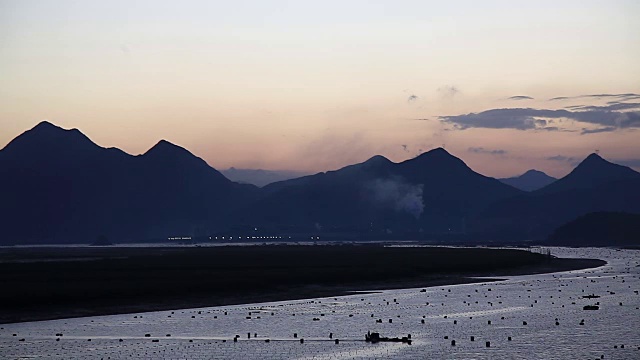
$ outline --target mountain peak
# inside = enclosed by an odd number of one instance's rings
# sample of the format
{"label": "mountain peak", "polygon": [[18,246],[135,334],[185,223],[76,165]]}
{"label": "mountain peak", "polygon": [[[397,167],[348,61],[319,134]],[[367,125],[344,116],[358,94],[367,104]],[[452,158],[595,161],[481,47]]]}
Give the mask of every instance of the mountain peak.
{"label": "mountain peak", "polygon": [[150,154],[161,154],[165,155],[172,152],[185,152],[191,154],[189,151],[184,148],[174,144],[166,140],[162,139],[159,141],[145,153],[145,155]]}
{"label": "mountain peak", "polygon": [[541,171],[533,169],[530,169],[521,175],[509,178],[503,178],[498,180],[504,183],[524,191],[532,191],[537,190],[546,186],[552,183],[558,179],[552,177]]}
{"label": "mountain peak", "polygon": [[164,139],[162,139],[158,141],[154,147],[180,147]]}
{"label": "mountain peak", "polygon": [[210,167],[204,160],[198,157],[183,147],[176,145],[166,140],[162,139],[152,147],[145,153],[142,156],[151,160],[155,163],[165,163],[180,164],[180,166],[186,166],[186,164],[195,165],[199,167],[206,168]]}
{"label": "mountain peak", "polygon": [[543,189],[545,191],[555,191],[579,188],[588,188],[609,182],[620,180],[636,178],[640,178],[640,174],[628,167],[612,163],[604,159],[596,153],[592,153],[583,160],[573,171],[563,178]]}
{"label": "mountain peak", "polygon": [[381,164],[390,163],[391,161],[385,157],[381,155],[376,155],[372,157],[364,162],[364,164]]}
{"label": "mountain peak", "polygon": [[600,156],[600,155],[596,153],[592,153],[586,157],[583,161],[582,163],[592,163],[603,162],[608,163],[608,161],[607,161]]}
{"label": "mountain peak", "polygon": [[32,128],[32,130],[41,129],[54,129],[65,130],[60,127],[46,120],[44,120],[42,121]]}
{"label": "mountain peak", "polygon": [[32,154],[39,153],[52,156],[61,151],[67,152],[80,151],[88,151],[94,148],[100,148],[81,132],[77,129],[65,129],[45,120],[13,139],[3,150],[13,152],[28,153]]}
{"label": "mountain peak", "polygon": [[622,166],[612,163],[606,160],[596,153],[592,153],[586,157],[574,170],[575,171],[593,170],[600,169],[605,167],[609,168],[614,167],[622,167]]}
{"label": "mountain peak", "polygon": [[31,129],[22,134],[37,135],[43,137],[60,137],[67,136],[71,137],[82,138],[90,141],[85,135],[76,128],[65,129],[50,122],[44,119]]}
{"label": "mountain peak", "polygon": [[450,153],[446,151],[444,147],[438,147],[433,149],[427,152],[430,153],[437,153],[446,154],[450,155]]}
{"label": "mountain peak", "polygon": [[452,155],[442,147],[438,147],[423,153],[411,159],[404,161],[405,162],[412,162],[416,161],[419,163],[426,163],[435,162],[439,164],[461,164],[466,166],[462,160]]}
{"label": "mountain peak", "polygon": [[454,159],[459,160],[459,159],[451,154],[442,147],[438,147],[422,153],[414,158],[415,159],[423,159],[427,158],[442,159]]}
{"label": "mountain peak", "polygon": [[421,154],[417,157],[428,156],[436,156],[434,155],[441,156],[452,156],[451,154],[442,147],[438,147],[433,149],[432,149]]}
{"label": "mountain peak", "polygon": [[545,175],[547,174],[543,172],[535,169],[532,169],[528,170],[520,176],[531,175]]}
{"label": "mountain peak", "polygon": [[26,131],[25,133],[38,134],[42,136],[62,136],[66,135],[71,136],[79,136],[88,139],[85,135],[76,128],[65,129],[50,122],[44,119],[31,129]]}

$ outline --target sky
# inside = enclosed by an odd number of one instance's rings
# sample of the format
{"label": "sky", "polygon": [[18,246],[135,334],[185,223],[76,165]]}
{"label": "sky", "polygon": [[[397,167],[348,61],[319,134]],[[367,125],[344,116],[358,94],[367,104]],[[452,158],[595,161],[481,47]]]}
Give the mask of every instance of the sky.
{"label": "sky", "polygon": [[399,162],[441,145],[481,174],[497,177],[513,176],[534,167],[556,177],[565,175],[584,157],[597,150],[604,158],[640,169],[640,7],[639,0],[522,1],[331,1],[58,1],[0,0],[0,147],[44,119],[65,128],[77,128],[102,147],[118,147],[131,154],[142,154],[162,138],[184,147],[220,170],[230,167],[313,172],[330,170],[365,160],[378,153]]}

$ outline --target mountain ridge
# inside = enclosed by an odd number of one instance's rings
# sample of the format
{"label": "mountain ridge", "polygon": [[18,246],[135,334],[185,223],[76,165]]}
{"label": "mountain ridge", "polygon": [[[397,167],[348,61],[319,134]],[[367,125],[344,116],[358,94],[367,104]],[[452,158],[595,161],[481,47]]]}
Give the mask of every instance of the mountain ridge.
{"label": "mountain ridge", "polygon": [[[557,226],[588,212],[601,211],[640,212],[640,174],[629,168],[609,162],[592,153],[567,176],[539,189],[527,192],[476,172],[463,161],[439,147],[413,158],[396,163],[380,155],[334,170],[272,183],[261,188],[234,182],[183,147],[162,139],[141,155],[131,155],[119,149],[99,147],[78,129],[65,130],[48,122],[42,122],[18,136],[0,151],[0,193],[5,204],[0,209],[0,225],[5,231],[0,243],[93,242],[98,234],[119,241],[132,241],[178,235],[203,236],[235,229],[260,228],[276,232],[325,233],[357,234],[364,239],[390,238],[435,239],[452,236],[473,241],[488,239],[528,240],[545,238]],[[540,174],[530,171],[524,174]]]}
{"label": "mountain ridge", "polygon": [[254,186],[233,183],[204,161],[183,148],[162,140],[143,155],[130,155],[118,149],[100,147],[78,130],[66,130],[44,121],[19,136],[0,152],[0,188],[4,190],[5,205],[0,211],[0,224],[5,230],[5,236],[13,238],[12,242],[54,241],[59,242],[92,242],[99,233],[121,239],[140,239],[164,237],[168,234],[212,231],[224,224],[226,214],[224,208],[234,208],[256,197]]}

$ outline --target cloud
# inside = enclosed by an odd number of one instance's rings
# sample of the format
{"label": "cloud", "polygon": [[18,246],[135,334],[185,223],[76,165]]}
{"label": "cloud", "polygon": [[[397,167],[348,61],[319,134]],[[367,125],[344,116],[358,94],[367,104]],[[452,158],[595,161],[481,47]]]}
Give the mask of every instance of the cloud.
{"label": "cloud", "polygon": [[592,129],[583,128],[581,132],[581,135],[591,134],[598,133],[607,132],[611,132],[617,130],[617,128],[613,127],[602,127],[598,128]]}
{"label": "cloud", "polygon": [[634,158],[630,159],[626,158],[628,159],[612,159],[611,161],[617,164],[635,168],[640,168],[640,158]]}
{"label": "cloud", "polygon": [[437,91],[443,95],[450,97],[452,97],[458,94],[461,91],[455,86],[450,85],[446,85],[437,89]]}
{"label": "cloud", "polygon": [[599,110],[571,111],[564,109],[557,110],[525,108],[503,108],[487,110],[479,113],[474,113],[452,116],[440,116],[439,119],[443,122],[454,125],[459,130],[471,128],[509,129],[526,130],[546,130],[551,131],[556,129],[546,128],[541,120],[556,119],[568,119],[580,122],[607,127],[614,127],[617,129],[640,128],[640,112],[626,112]]}
{"label": "cloud", "polygon": [[412,94],[408,97],[407,101],[408,103],[412,103],[418,100],[419,97],[417,95],[413,94]]}
{"label": "cloud", "polygon": [[365,188],[368,192],[369,198],[378,205],[391,208],[398,212],[406,212],[412,215],[417,219],[422,214],[424,207],[423,198],[423,184],[414,185],[407,183],[400,178],[390,178],[388,179],[377,179],[366,184]]}
{"label": "cloud", "polygon": [[529,96],[518,95],[516,96],[512,96],[507,99],[509,100],[534,100],[534,98]]}
{"label": "cloud", "polygon": [[562,162],[572,162],[576,159],[574,158],[561,155],[557,155],[555,156],[547,157],[546,160]]}
{"label": "cloud", "polygon": [[553,126],[546,126],[548,127],[538,128],[537,127],[536,131],[542,130],[543,131],[558,131],[569,132],[573,132],[573,130],[561,129],[559,127]]}
{"label": "cloud", "polygon": [[508,128],[522,130],[535,129],[537,117],[559,117],[554,114],[554,110],[540,110],[515,108],[513,109],[494,109],[488,110],[478,113],[472,113],[454,116],[440,116],[441,121],[455,125],[457,128],[462,130],[470,128],[488,128],[497,129]]}
{"label": "cloud", "polygon": [[131,51],[129,47],[125,44],[121,44],[120,47],[121,52],[127,55],[130,55]]}
{"label": "cloud", "polygon": [[622,103],[617,101],[615,102],[609,102],[608,105],[604,106],[577,105],[566,107],[566,108],[574,110],[587,111],[618,111],[625,110],[640,109],[640,103]]}
{"label": "cloud", "polygon": [[501,149],[486,149],[482,147],[469,147],[468,150],[469,152],[481,154],[500,155],[506,155],[508,151]]}
{"label": "cloud", "polygon": [[553,101],[573,99],[590,98],[600,99],[609,98],[616,98],[624,101],[634,99],[640,99],[640,94],[631,93],[615,94],[606,94],[593,94],[583,95],[568,97],[565,96],[550,98],[549,101]]}

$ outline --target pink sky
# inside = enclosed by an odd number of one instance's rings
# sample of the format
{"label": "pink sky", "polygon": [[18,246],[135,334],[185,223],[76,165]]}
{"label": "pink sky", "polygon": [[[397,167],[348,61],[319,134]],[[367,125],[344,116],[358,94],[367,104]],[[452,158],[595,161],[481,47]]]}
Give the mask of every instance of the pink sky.
{"label": "pink sky", "polygon": [[[236,1],[136,2],[136,7],[127,2],[7,1],[0,4],[0,147],[44,119],[66,128],[78,128],[102,147],[116,146],[132,154],[142,153],[162,138],[183,146],[219,170],[227,167],[324,171],[365,160],[378,153],[398,162],[441,145],[480,173],[495,177],[511,176],[535,167],[557,177],[566,174],[581,159],[598,148],[603,158],[640,165],[639,105],[640,78],[640,27],[635,15],[640,13],[638,1],[539,1],[531,3],[456,1],[444,3],[424,1],[282,2]],[[483,111],[512,108],[565,111],[569,113],[532,111]]]}

